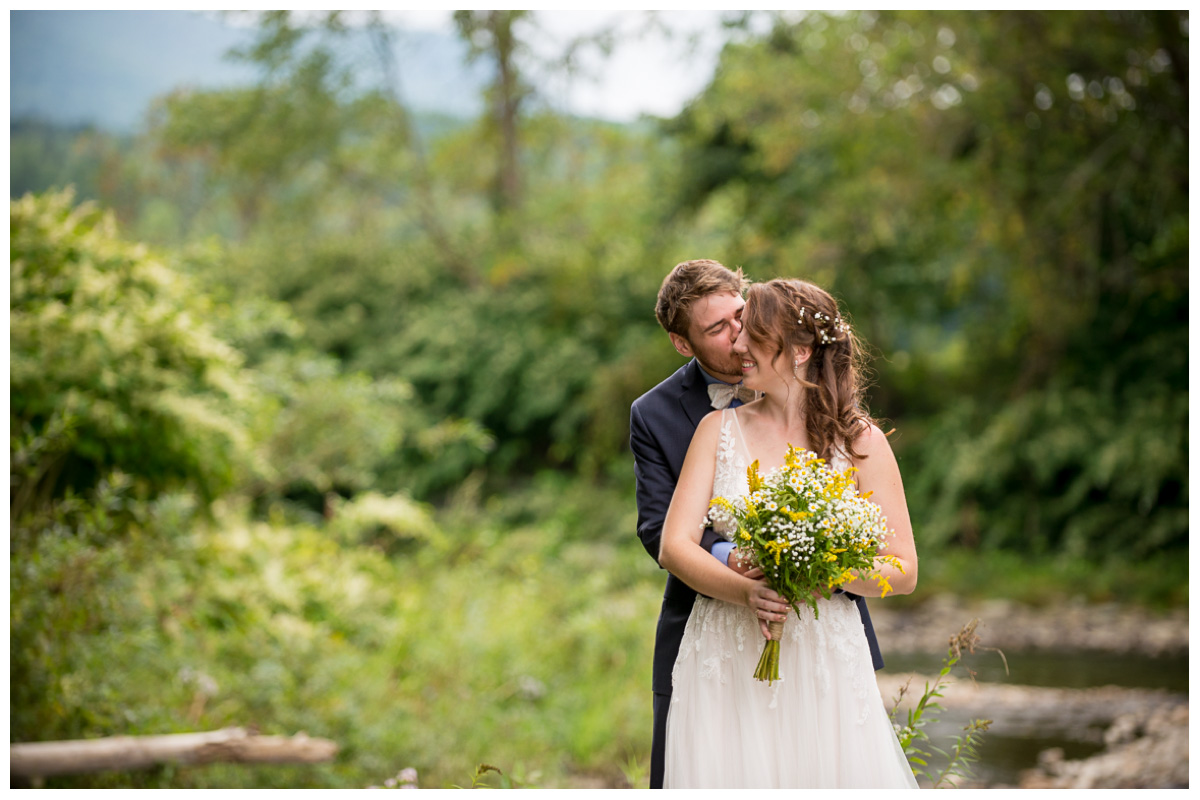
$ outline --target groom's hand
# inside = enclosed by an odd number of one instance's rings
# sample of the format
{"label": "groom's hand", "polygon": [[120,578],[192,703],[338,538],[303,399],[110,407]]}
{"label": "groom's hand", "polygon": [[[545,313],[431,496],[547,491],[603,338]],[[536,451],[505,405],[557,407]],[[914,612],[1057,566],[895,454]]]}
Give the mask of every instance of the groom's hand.
{"label": "groom's hand", "polygon": [[760,569],[750,565],[748,561],[744,562],[739,556],[739,550],[735,547],[730,553],[727,560],[727,564],[729,568],[740,574],[753,579],[757,579],[761,578],[763,574]]}

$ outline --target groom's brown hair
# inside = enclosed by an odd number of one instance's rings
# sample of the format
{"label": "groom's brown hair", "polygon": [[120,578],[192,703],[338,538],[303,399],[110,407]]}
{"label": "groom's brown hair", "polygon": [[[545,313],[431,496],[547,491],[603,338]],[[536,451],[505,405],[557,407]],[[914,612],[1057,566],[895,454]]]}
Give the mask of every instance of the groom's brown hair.
{"label": "groom's brown hair", "polygon": [[731,269],[714,260],[696,259],[677,264],[665,278],[658,293],[655,312],[660,325],[669,333],[674,333],[687,339],[689,332],[691,306],[699,299],[715,293],[734,293],[740,295],[744,293],[747,283],[740,268]]}

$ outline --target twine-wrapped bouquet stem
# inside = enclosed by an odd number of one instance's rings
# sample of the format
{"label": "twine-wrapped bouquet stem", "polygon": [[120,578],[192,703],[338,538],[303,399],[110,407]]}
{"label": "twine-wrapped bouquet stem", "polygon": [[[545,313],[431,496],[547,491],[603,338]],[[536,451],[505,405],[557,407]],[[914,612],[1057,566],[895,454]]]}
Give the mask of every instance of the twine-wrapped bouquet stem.
{"label": "twine-wrapped bouquet stem", "polygon": [[769,621],[768,626],[770,637],[765,644],[754,675],[757,680],[771,682],[779,678],[779,658],[780,646],[785,620]]}

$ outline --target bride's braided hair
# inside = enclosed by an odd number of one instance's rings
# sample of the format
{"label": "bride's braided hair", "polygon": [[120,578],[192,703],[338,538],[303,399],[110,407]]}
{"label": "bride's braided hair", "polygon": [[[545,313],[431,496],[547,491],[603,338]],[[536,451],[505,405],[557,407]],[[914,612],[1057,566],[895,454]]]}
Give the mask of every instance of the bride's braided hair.
{"label": "bride's braided hair", "polygon": [[796,375],[807,390],[803,397],[805,422],[811,449],[827,460],[832,457],[835,444],[839,444],[854,458],[864,457],[853,449],[854,440],[873,422],[863,405],[865,357],[853,330],[839,312],[834,298],[818,286],[799,280],[776,279],[750,286],[742,322],[747,333],[758,345],[774,349],[773,358],[796,347],[810,347],[812,354]]}

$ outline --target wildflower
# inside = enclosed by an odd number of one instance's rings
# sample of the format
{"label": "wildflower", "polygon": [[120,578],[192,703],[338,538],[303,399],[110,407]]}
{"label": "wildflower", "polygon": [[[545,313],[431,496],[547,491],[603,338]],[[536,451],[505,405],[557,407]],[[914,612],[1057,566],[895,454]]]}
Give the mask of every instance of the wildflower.
{"label": "wildflower", "polygon": [[756,492],[763,488],[764,481],[759,472],[759,461],[755,460],[748,468],[747,473],[749,492]]}
{"label": "wildflower", "polygon": [[809,512],[799,511],[793,511],[784,507],[783,511],[794,523],[802,522],[810,516]]}
{"label": "wildflower", "polygon": [[732,504],[725,497],[715,497],[710,502],[710,508],[715,508],[724,510],[731,514],[736,514],[735,510]]}
{"label": "wildflower", "polygon": [[770,541],[765,544],[766,549],[773,555],[776,565],[780,564],[780,561],[782,552],[790,547],[790,542],[775,540],[774,541]]}

